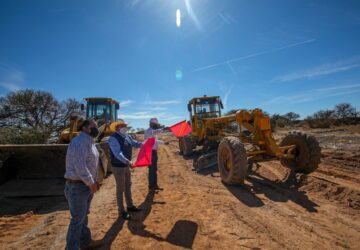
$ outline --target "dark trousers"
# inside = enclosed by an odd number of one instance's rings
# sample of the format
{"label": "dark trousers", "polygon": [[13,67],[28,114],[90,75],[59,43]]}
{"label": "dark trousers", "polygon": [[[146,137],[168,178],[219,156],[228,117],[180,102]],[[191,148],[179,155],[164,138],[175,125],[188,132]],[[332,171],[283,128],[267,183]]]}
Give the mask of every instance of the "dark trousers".
{"label": "dark trousers", "polygon": [[157,163],[158,159],[157,150],[153,150],[152,153],[152,163],[150,167],[149,168],[148,181],[150,189],[152,187],[156,187],[158,185],[157,180]]}

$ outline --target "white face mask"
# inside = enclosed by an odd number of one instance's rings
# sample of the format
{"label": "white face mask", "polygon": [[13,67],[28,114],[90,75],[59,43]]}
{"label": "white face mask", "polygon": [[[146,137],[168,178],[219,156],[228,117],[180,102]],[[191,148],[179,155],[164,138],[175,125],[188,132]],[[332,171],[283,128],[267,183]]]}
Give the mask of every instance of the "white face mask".
{"label": "white face mask", "polygon": [[119,129],[119,133],[124,135],[125,133],[126,135],[127,129],[126,127],[125,127],[123,127]]}

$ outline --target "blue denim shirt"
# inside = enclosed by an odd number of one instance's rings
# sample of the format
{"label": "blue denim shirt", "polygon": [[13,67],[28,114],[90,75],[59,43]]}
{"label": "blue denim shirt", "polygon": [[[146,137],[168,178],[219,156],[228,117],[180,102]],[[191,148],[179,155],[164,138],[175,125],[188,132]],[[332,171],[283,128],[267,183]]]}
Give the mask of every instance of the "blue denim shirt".
{"label": "blue denim shirt", "polygon": [[[114,137],[110,136],[108,142],[110,148],[115,157],[119,160],[125,164],[128,164],[129,161],[131,161],[131,159],[127,159],[124,155],[121,149],[121,147],[119,143]],[[142,145],[142,143],[137,141],[133,139],[130,135],[126,134],[125,137],[130,141],[132,146],[136,148],[140,148]]]}
{"label": "blue denim shirt", "polygon": [[65,177],[66,179],[81,180],[88,186],[95,183],[96,179],[96,175],[99,158],[99,153],[96,147],[92,137],[85,133],[81,133],[81,134],[73,139],[70,143],[67,150],[66,159],[66,168]]}

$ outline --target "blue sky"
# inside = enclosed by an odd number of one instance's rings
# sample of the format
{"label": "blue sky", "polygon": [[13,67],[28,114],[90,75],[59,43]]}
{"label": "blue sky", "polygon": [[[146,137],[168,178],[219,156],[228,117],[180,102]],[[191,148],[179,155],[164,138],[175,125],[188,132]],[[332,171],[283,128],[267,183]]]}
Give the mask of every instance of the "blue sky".
{"label": "blue sky", "polygon": [[[51,1],[2,0],[0,4],[0,96],[14,90],[31,88],[49,91],[59,99],[101,96],[111,97],[120,101],[121,108],[119,115],[136,127],[145,127],[150,117],[157,116],[162,123],[169,125],[188,118],[186,102],[193,97],[204,95],[220,95],[227,109],[259,107],[271,113],[282,113],[293,111],[305,116],[320,109],[329,108],[340,102],[349,102],[360,110],[360,1],[315,1],[275,0],[271,1],[213,0],[171,0]],[[181,26],[176,27],[176,9],[181,11]],[[182,77],[176,78],[176,72],[182,72]]]}

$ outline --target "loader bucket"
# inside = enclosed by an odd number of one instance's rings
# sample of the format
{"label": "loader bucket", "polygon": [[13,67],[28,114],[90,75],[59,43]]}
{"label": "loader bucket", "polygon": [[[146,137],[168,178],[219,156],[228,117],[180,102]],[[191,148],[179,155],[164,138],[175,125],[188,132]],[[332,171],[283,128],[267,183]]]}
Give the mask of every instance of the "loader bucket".
{"label": "loader bucket", "polygon": [[1,163],[0,174],[0,185],[11,179],[42,179],[63,178],[65,171],[65,157],[68,144],[56,144],[52,145],[40,144],[34,144],[32,145],[0,145],[0,159]]}

